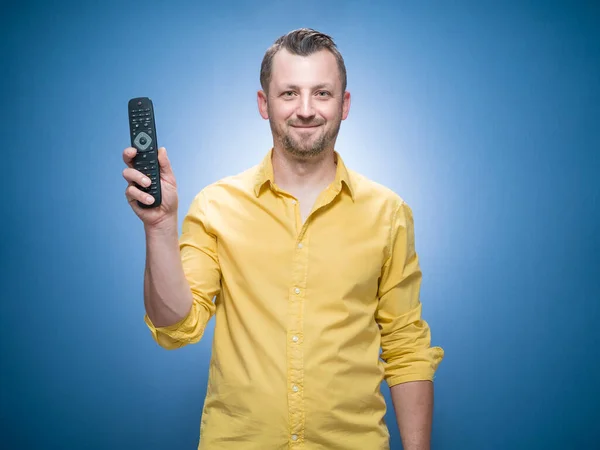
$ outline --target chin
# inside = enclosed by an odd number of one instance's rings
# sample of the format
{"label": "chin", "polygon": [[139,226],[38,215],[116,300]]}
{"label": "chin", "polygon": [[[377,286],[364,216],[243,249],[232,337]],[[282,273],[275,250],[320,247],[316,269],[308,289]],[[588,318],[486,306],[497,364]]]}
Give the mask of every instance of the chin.
{"label": "chin", "polygon": [[325,147],[314,148],[310,148],[291,146],[284,146],[285,150],[292,155],[303,158],[311,158],[320,155],[324,151]]}

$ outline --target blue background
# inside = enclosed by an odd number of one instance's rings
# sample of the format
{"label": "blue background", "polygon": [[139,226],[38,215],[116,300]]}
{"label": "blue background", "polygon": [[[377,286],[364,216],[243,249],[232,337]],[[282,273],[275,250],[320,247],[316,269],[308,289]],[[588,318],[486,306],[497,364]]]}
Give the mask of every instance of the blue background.
{"label": "blue background", "polygon": [[[121,153],[129,145],[126,105],[129,97],[150,96],[155,103],[159,143],[167,147],[179,185],[181,221],[194,195],[207,184],[258,163],[272,144],[268,123],[260,118],[256,105],[260,62],[265,50],[279,36],[300,26],[312,27],[332,35],[346,60],[352,105],[349,117],[342,125],[337,147],[348,166],[397,191],[414,210],[417,245],[424,273],[421,301],[435,343],[447,352],[436,379],[433,449],[600,449],[599,407],[600,195],[600,9],[592,2],[365,2],[349,1],[173,2],[169,1],[2,3],[0,31],[1,81],[2,208],[1,415],[3,449],[194,449],[197,444],[214,321],[202,343],[169,353],[155,345],[143,321],[142,279],[145,255],[143,227],[125,201]],[[402,448],[390,402],[388,415],[393,449]]]}

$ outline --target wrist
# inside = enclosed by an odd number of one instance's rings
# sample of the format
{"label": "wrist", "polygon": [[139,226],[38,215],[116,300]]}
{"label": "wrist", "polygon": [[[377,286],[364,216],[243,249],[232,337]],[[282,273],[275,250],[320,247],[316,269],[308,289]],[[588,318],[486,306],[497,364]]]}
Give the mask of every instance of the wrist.
{"label": "wrist", "polygon": [[153,224],[144,224],[145,233],[147,237],[161,237],[161,238],[173,236],[178,236],[178,228],[177,217],[175,216],[162,220],[161,222]]}

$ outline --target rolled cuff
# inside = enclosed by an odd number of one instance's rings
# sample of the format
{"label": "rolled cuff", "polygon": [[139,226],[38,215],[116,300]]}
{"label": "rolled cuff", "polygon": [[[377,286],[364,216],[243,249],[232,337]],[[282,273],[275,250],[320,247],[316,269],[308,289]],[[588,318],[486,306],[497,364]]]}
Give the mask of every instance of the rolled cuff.
{"label": "rolled cuff", "polygon": [[391,360],[386,364],[384,377],[389,387],[399,384],[414,381],[433,381],[437,369],[444,356],[444,350],[440,347],[431,347],[418,352],[405,354],[402,357],[395,360]]}
{"label": "rolled cuff", "polygon": [[186,345],[199,342],[203,335],[207,324],[210,319],[212,314],[198,302],[193,302],[192,307],[186,316],[178,322],[168,326],[160,327],[156,327],[145,313],[144,320],[151,332],[153,339],[162,347],[168,350],[180,348]]}

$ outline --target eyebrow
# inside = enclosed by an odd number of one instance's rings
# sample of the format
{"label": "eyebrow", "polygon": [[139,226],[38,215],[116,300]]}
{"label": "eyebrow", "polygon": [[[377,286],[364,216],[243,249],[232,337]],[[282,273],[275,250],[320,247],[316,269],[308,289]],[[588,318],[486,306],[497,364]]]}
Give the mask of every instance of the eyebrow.
{"label": "eyebrow", "polygon": [[[332,90],[333,88],[332,84],[326,83],[322,83],[312,87],[312,89],[317,90],[315,89],[320,89],[324,88]],[[290,84],[288,84],[282,86],[282,90],[286,90],[291,89],[298,90],[302,89],[299,86]]]}

